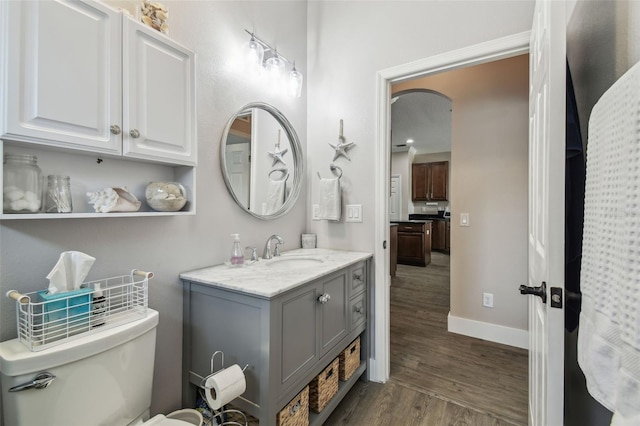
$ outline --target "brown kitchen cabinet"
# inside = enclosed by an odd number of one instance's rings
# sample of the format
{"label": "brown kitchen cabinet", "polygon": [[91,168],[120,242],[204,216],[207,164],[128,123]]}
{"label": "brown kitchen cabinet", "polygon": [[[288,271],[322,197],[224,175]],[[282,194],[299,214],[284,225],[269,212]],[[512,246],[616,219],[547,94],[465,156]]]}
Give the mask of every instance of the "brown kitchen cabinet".
{"label": "brown kitchen cabinet", "polygon": [[390,273],[391,277],[396,277],[397,266],[398,244],[398,224],[391,224],[390,227]]}
{"label": "brown kitchen cabinet", "polygon": [[445,242],[445,251],[446,253],[450,253],[450,232],[451,226],[450,221],[446,221],[446,225]]}
{"label": "brown kitchen cabinet", "polygon": [[448,161],[443,162],[421,163],[416,163],[412,164],[412,201],[446,201],[448,197],[447,189],[448,185]]}
{"label": "brown kitchen cabinet", "polygon": [[397,264],[401,264],[417,266],[427,266],[431,261],[431,245],[432,223],[430,220],[425,222],[399,222],[397,234],[398,244]]}
{"label": "brown kitchen cabinet", "polygon": [[442,219],[434,219],[432,227],[432,250],[435,250],[447,253],[449,253],[450,237],[450,222],[446,220]]}
{"label": "brown kitchen cabinet", "polygon": [[446,243],[446,224],[444,220],[434,220],[432,224],[432,250],[444,251]]}

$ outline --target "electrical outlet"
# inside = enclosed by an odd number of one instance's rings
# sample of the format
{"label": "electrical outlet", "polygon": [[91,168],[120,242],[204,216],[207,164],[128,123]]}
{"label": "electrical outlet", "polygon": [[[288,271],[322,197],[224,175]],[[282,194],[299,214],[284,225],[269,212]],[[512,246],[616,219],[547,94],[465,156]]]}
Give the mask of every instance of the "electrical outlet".
{"label": "electrical outlet", "polygon": [[495,296],[491,293],[483,293],[483,305],[484,307],[493,308],[493,296]]}
{"label": "electrical outlet", "polygon": [[320,208],[319,204],[313,204],[312,207],[312,220],[320,220],[319,215],[319,208]]}

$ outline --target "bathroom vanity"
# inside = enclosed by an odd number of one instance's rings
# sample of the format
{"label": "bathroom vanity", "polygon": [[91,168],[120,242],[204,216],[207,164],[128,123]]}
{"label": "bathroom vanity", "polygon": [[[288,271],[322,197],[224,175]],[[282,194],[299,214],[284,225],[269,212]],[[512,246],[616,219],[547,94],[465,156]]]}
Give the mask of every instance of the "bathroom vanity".
{"label": "bathroom vanity", "polygon": [[[184,285],[183,404],[193,406],[201,380],[211,373],[211,356],[216,351],[224,351],[224,366],[235,364],[245,368],[247,391],[232,403],[247,413],[259,418],[261,426],[276,425],[276,415],[357,337],[361,339],[360,366],[348,380],[340,383],[338,393],[319,414],[310,413],[310,425],[321,425],[365,371],[369,357],[370,329],[367,325],[371,302],[371,253],[321,249],[301,249],[290,251],[270,260],[261,260],[242,267],[220,265],[180,274]],[[221,369],[218,356],[213,370]]]}

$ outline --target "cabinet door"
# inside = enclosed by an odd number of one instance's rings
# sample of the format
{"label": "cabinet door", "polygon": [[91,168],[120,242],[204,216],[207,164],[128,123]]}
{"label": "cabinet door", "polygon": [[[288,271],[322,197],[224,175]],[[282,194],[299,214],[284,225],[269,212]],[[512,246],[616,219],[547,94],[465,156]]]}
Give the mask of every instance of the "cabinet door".
{"label": "cabinet door", "polygon": [[428,175],[428,165],[425,163],[417,163],[412,165],[412,201],[428,201],[428,189],[427,185]]}
{"label": "cabinet door", "polygon": [[332,348],[347,332],[347,276],[345,271],[339,275],[323,281],[320,288],[321,292],[320,297],[327,295],[330,297],[326,303],[319,302],[321,327],[319,333],[320,343],[322,350],[321,354]]}
{"label": "cabinet door", "polygon": [[448,170],[448,162],[438,162],[436,163],[430,163],[430,200],[435,201],[446,201],[448,196],[447,192]]}
{"label": "cabinet door", "polygon": [[295,379],[297,373],[303,372],[315,362],[318,356],[316,333],[318,324],[316,312],[317,308],[317,292],[315,286],[311,285],[296,291],[281,302],[280,306],[281,312],[282,335],[281,340],[282,344],[281,351],[282,360],[281,373],[281,383],[285,384],[289,381]]}
{"label": "cabinet door", "polygon": [[135,22],[125,17],[123,21],[124,29],[123,55],[124,61],[124,137],[123,152],[124,156],[195,166],[197,157],[195,95],[195,54],[151,28]]}
{"label": "cabinet door", "polygon": [[445,250],[445,222],[441,220],[434,220],[432,223],[432,250]]}
{"label": "cabinet door", "polygon": [[424,249],[425,251],[425,238],[424,233],[410,233],[398,232],[398,263],[412,265],[425,266]]}
{"label": "cabinet door", "polygon": [[120,13],[98,2],[86,1],[63,2],[59,1],[11,1],[0,3],[7,24],[2,34],[6,37],[7,55],[7,74],[3,91],[6,95],[6,127],[3,131],[3,137],[12,140],[119,154],[121,150],[121,134],[111,134],[110,125],[121,125],[121,43],[122,39]]}
{"label": "cabinet door", "polygon": [[450,222],[446,222],[445,235],[445,252],[449,253],[450,251]]}

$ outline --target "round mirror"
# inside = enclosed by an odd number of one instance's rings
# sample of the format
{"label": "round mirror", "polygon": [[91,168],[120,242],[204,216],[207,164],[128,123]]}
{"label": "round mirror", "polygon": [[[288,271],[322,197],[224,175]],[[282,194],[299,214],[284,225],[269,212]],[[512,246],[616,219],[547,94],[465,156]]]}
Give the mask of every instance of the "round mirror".
{"label": "round mirror", "polygon": [[264,220],[275,219],[287,213],[294,205],[300,192],[303,174],[303,162],[301,146],[297,135],[291,124],[281,112],[272,106],[264,103],[250,103],[241,108],[239,112],[230,119],[223,133],[221,144],[220,156],[222,175],[230,194],[242,209],[253,216]]}

